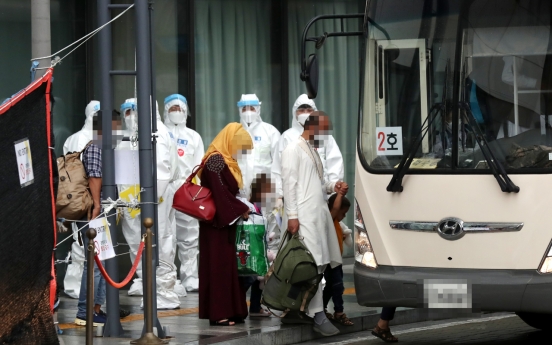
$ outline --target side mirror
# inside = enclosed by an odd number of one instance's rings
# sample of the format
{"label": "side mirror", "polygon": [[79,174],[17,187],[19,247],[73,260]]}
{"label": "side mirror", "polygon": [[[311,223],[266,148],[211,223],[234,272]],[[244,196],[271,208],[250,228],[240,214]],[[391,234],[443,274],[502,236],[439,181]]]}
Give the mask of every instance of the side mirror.
{"label": "side mirror", "polygon": [[315,99],[317,95],[318,89],[319,72],[317,59],[316,54],[312,54],[307,58],[306,67],[306,73],[304,81],[305,81],[307,92],[309,99]]}

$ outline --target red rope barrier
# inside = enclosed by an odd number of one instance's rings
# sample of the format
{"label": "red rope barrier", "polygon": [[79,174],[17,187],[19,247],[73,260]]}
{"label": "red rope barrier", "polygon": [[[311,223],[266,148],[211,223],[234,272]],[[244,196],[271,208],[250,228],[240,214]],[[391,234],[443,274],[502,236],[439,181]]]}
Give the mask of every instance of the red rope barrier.
{"label": "red rope barrier", "polygon": [[112,286],[118,289],[120,289],[127,285],[133,277],[141,258],[143,249],[144,249],[145,243],[144,241],[141,241],[134,263],[130,271],[125,279],[121,283],[117,283],[112,280],[109,276],[102,264],[98,256],[99,255],[95,255],[94,259],[101,273],[104,277],[107,282]]}

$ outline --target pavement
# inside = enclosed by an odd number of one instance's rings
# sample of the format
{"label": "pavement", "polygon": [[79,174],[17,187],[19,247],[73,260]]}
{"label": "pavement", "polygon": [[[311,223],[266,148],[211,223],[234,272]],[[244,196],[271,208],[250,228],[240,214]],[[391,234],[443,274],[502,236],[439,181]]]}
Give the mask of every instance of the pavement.
{"label": "pavement", "polygon": [[[244,345],[255,344],[294,344],[318,339],[321,337],[312,331],[312,327],[308,325],[282,325],[278,317],[260,318],[247,318],[244,324],[238,324],[232,327],[210,326],[208,320],[198,320],[198,293],[190,292],[187,297],[181,297],[181,309],[158,311],[158,317],[162,327],[168,327],[168,333],[170,337],[170,344],[197,344],[202,345],[219,343]],[[380,308],[368,308],[357,305],[353,280],[353,259],[346,259],[344,263],[344,283],[345,287],[344,300],[345,312],[355,324],[354,326],[338,326],[342,334],[360,332],[372,329],[379,318]],[[140,338],[144,324],[143,311],[140,307],[141,297],[128,296],[127,291],[120,290],[120,307],[132,311],[131,315],[120,321],[125,334],[118,338],[94,337],[94,344],[128,344],[130,340]],[[85,338],[85,327],[74,325],[77,307],[77,301],[62,294],[58,315],[58,320],[63,333],[59,338],[65,345],[84,344]],[[444,312],[437,313],[421,309],[398,308],[395,319],[391,325],[398,325],[430,320],[436,320],[457,317],[457,314]],[[333,306],[330,301],[329,311],[333,311]],[[471,317],[480,317],[480,314],[475,314]]]}
{"label": "pavement", "polygon": [[[513,313],[492,313],[479,318],[462,318],[450,320],[423,322],[391,327],[392,332],[399,340],[400,344],[423,345],[462,344],[476,345],[499,344],[503,345],[526,344],[550,344],[551,333],[533,328],[529,326]],[[371,345],[384,344],[381,340],[371,335],[371,331],[364,331],[349,335],[344,335],[303,343],[303,345]]]}

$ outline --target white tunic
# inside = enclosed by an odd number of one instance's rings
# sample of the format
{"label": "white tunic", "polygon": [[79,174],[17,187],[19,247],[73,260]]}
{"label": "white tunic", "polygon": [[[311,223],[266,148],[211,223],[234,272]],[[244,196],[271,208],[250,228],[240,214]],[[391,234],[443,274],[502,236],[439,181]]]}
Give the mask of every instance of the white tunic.
{"label": "white tunic", "polygon": [[325,180],[321,161],[316,151],[301,137],[297,137],[297,139],[289,144],[282,153],[282,175],[285,215],[283,224],[287,224],[288,219],[299,219],[299,233],[303,238],[304,243],[312,253],[318,266],[329,264],[333,267],[341,264],[342,260],[335,230],[330,212],[324,196],[334,190],[335,181]]}

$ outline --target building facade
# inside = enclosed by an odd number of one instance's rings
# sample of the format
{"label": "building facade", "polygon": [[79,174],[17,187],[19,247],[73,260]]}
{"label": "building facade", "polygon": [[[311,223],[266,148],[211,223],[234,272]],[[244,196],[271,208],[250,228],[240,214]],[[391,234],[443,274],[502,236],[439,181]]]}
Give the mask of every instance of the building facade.
{"label": "building facade", "polygon": [[[364,13],[365,0],[157,0],[154,4],[154,51],[156,82],[156,98],[162,107],[164,97],[174,93],[181,93],[188,99],[191,115],[187,125],[198,131],[207,145],[228,122],[240,122],[236,103],[243,94],[255,92],[262,102],[261,118],[283,132],[291,126],[291,107],[296,98],[306,91],[300,77],[300,38],[305,26],[312,17],[324,14]],[[359,97],[360,41],[357,37],[328,39],[318,54],[320,65],[320,86],[316,103],[318,108],[329,114],[333,122],[333,134],[342,152],[345,164],[345,180],[353,186]],[[62,146],[68,136],[81,129],[85,119],[84,110],[88,101],[99,98],[99,80],[97,70],[97,41],[92,39],[55,67],[53,89],[55,100],[54,115],[55,149],[58,156],[62,153]],[[31,66],[31,0],[0,0],[0,45],[6,49],[0,50],[0,63],[4,66],[0,86],[0,98],[6,99],[30,83],[29,71]],[[50,0],[52,53],[83,36],[97,27],[95,0]],[[135,65],[134,14],[132,9],[113,24],[113,68],[119,70],[133,70]],[[116,107],[135,94],[135,81],[133,76],[116,76],[114,80],[114,103]],[[310,31],[311,36],[341,30],[339,20],[316,23]],[[360,20],[353,19],[344,22],[344,30],[357,31],[361,28]],[[345,221],[350,228],[352,224],[352,210]],[[307,55],[314,52],[314,44],[308,43]],[[62,249],[57,255],[61,259],[65,254]],[[112,16],[118,14],[122,10],[112,10]],[[112,3],[133,3],[127,0]]]}

